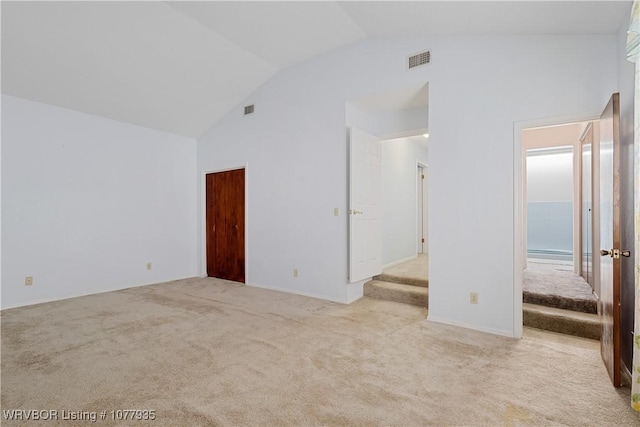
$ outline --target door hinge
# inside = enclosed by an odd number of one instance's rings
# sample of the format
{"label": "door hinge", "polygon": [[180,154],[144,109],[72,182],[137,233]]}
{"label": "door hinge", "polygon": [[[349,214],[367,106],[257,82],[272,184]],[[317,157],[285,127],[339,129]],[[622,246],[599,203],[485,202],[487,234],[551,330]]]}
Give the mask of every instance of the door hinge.
{"label": "door hinge", "polygon": [[421,242],[424,243],[425,241],[424,237],[423,239],[422,237]]}
{"label": "door hinge", "polygon": [[421,180],[422,178],[424,181],[425,176],[423,173],[421,176]]}

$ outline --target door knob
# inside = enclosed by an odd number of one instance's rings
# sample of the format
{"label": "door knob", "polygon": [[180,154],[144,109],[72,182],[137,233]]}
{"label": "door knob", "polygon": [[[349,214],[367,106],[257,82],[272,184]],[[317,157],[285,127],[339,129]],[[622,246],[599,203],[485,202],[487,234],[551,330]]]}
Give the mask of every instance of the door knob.
{"label": "door knob", "polygon": [[612,258],[619,259],[620,257],[621,256],[626,257],[630,257],[632,253],[628,250],[622,251],[618,249],[611,249],[609,250],[600,250],[601,257],[602,256],[610,255]]}

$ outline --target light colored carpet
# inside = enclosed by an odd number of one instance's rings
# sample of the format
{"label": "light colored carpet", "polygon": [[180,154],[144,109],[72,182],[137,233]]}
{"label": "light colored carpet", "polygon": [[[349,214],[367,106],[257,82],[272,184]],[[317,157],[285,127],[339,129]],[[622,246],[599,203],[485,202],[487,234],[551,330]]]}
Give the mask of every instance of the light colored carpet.
{"label": "light colored carpet", "polygon": [[372,280],[364,284],[364,296],[366,297],[386,300],[415,305],[423,307],[428,307],[428,288],[420,286],[415,286],[391,282],[387,282],[375,280]]}
{"label": "light colored carpet", "polygon": [[573,267],[560,264],[553,264],[549,262],[534,262],[530,260],[523,276],[523,296],[524,302],[543,305],[588,313],[597,313],[597,298],[593,295],[591,287],[583,278],[572,271]]}
{"label": "light colored carpet", "polygon": [[101,411],[124,409],[154,409],[157,421],[118,423],[109,421],[93,422],[1,423],[5,425],[145,425],[180,426],[230,425],[265,426],[312,425],[416,425],[524,425],[627,426],[640,424],[640,416],[629,407],[629,391],[612,389],[594,341],[528,329],[523,340],[515,340],[425,321],[426,309],[393,302],[365,299],[346,305],[249,287],[213,279],[190,279],[2,311],[1,409],[43,409]]}
{"label": "light colored carpet", "polygon": [[384,269],[381,275],[376,276],[375,279],[377,280],[416,286],[428,287],[428,254],[418,254],[417,258],[388,268]]}
{"label": "light colored carpet", "polygon": [[523,303],[523,325],[534,328],[587,338],[596,340],[600,340],[602,326],[598,316],[594,314],[577,311],[562,309],[540,305]]}

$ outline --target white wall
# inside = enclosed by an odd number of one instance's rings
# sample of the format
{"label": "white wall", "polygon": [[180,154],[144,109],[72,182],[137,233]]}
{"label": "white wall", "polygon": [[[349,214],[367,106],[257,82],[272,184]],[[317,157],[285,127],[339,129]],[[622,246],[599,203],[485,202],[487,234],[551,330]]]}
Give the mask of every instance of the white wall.
{"label": "white wall", "polygon": [[533,155],[527,156],[526,163],[527,183],[527,202],[573,202],[574,179],[573,172],[573,152],[560,153]]}
{"label": "white wall", "polygon": [[[196,225],[195,140],[60,108],[2,95],[2,308],[60,299],[192,276],[196,275]],[[33,276],[33,286],[24,286],[25,276]],[[147,271],[146,262],[152,262],[152,269]]]}
{"label": "white wall", "polygon": [[370,118],[374,126],[374,133],[382,138],[393,138],[413,135],[427,132],[428,122],[428,107],[417,107],[415,108],[402,109],[380,112],[374,112],[370,114]]}
{"label": "white wall", "polygon": [[428,132],[428,107],[420,107],[401,109],[395,109],[384,111],[371,111],[351,102],[347,102],[345,108],[346,120],[346,125],[356,127],[382,139],[386,139],[397,138],[422,134]]}
{"label": "white wall", "polygon": [[579,219],[577,207],[574,203],[574,159],[571,145],[568,152],[539,152],[535,154],[529,153],[526,158],[526,189],[527,249],[529,254],[539,255],[541,250],[544,255],[563,256],[559,259],[571,260],[570,254],[575,254],[578,249],[579,240],[574,238],[579,231],[578,223]]}
{"label": "white wall", "polygon": [[[343,301],[347,301],[347,154],[344,101],[411,84],[429,83],[430,263],[430,319],[508,335],[514,335],[514,219],[513,138],[514,122],[567,115],[598,114],[617,85],[616,42],[614,35],[580,36],[448,37],[405,40],[365,40],[281,71],[244,102],[256,104],[256,114],[242,118],[242,106],[238,106],[198,141],[198,172],[248,163],[248,282]],[[405,65],[407,55],[430,47],[433,63],[407,72]],[[470,305],[468,299],[471,291],[479,293],[479,305]],[[294,266],[301,270],[298,279],[292,276]],[[333,216],[334,207],[340,208],[341,216]]]}
{"label": "white wall", "polygon": [[382,262],[383,266],[396,263],[416,256],[417,222],[417,162],[427,165],[427,149],[426,144],[420,144],[409,138],[400,138],[382,142],[382,215],[381,219],[382,233]]}

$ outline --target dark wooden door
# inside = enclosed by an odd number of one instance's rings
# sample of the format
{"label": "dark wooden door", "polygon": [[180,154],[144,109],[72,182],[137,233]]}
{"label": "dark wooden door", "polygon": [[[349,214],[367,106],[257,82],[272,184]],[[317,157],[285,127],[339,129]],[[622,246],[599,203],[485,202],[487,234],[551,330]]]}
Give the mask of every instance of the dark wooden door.
{"label": "dark wooden door", "polygon": [[244,236],[245,226],[244,222],[245,214],[245,169],[239,169],[230,171],[206,174],[206,230],[207,272],[208,276],[245,283],[245,250]]}
{"label": "dark wooden door", "polygon": [[601,352],[603,360],[613,384],[616,388],[621,385],[620,362],[620,256],[615,254],[620,248],[620,133],[619,129],[620,117],[619,94],[615,93],[611,98],[600,117],[600,159],[599,163],[600,167],[599,179],[600,183],[600,244],[601,248],[600,269],[600,291],[598,305],[598,313],[602,323]]}

